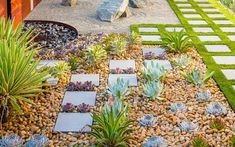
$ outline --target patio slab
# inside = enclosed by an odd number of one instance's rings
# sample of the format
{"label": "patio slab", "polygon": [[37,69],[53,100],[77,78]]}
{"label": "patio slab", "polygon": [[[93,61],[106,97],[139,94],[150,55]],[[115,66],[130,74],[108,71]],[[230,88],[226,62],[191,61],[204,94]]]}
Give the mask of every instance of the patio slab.
{"label": "patio slab", "polygon": [[188,0],[173,0],[176,2],[188,2]]}
{"label": "patio slab", "polygon": [[122,69],[126,69],[131,68],[135,70],[135,60],[110,60],[109,65],[109,69],[118,69],[116,68]]}
{"label": "patio slab", "polygon": [[217,36],[198,36],[201,41],[221,41],[221,39]]}
{"label": "patio slab", "polygon": [[108,83],[112,85],[116,83],[117,79],[120,78],[126,81],[129,81],[129,86],[136,86],[138,85],[137,80],[137,75],[135,74],[109,74]]}
{"label": "patio slab", "polygon": [[141,35],[142,41],[161,41],[161,39],[160,35]]}
{"label": "patio slab", "polygon": [[88,113],[59,113],[58,116],[54,129],[54,132],[90,132],[91,130],[88,126],[88,125],[92,125],[92,116]]}
{"label": "patio slab", "polygon": [[67,103],[72,103],[74,105],[79,105],[83,103],[88,104],[91,106],[95,106],[96,96],[96,92],[89,92],[91,91],[83,92],[72,91],[69,91],[65,92],[64,98],[62,104],[63,105],[65,105]]}
{"label": "patio slab", "polygon": [[225,76],[227,79],[228,80],[235,80],[235,69],[223,69],[222,72]]}
{"label": "patio slab", "polygon": [[196,32],[214,32],[212,28],[208,27],[195,27],[192,29]]}
{"label": "patio slab", "polygon": [[144,64],[146,65],[151,64],[151,62],[157,63],[162,66],[167,70],[171,70],[172,68],[171,64],[169,60],[144,60]]}
{"label": "patio slab", "polygon": [[235,35],[229,35],[227,36],[231,41],[235,41]]}
{"label": "patio slab", "polygon": [[158,56],[165,52],[165,49],[159,48],[143,48],[143,55],[145,55],[147,53],[151,52],[155,54],[155,56]]}
{"label": "patio slab", "polygon": [[182,12],[196,12],[196,10],[194,9],[190,9],[192,8],[188,9],[182,8],[179,10]]}
{"label": "patio slab", "polygon": [[225,32],[235,32],[235,27],[220,27],[221,30]]}
{"label": "patio slab", "polygon": [[214,20],[212,21],[216,24],[234,24],[229,20]]}
{"label": "patio slab", "polygon": [[93,84],[97,86],[99,86],[99,74],[72,74],[71,78],[71,82],[82,82],[91,81],[92,83]]}
{"label": "patio slab", "polygon": [[212,57],[217,64],[223,64],[230,65],[235,64],[235,56],[212,56]]}
{"label": "patio slab", "polygon": [[202,18],[201,15],[197,14],[184,14],[184,17],[189,18]]}
{"label": "patio slab", "polygon": [[192,24],[198,25],[203,24],[207,24],[207,22],[203,20],[188,20],[188,23],[194,25]]}
{"label": "patio slab", "polygon": [[176,32],[180,32],[182,30],[186,30],[182,27],[166,27],[165,29],[167,30],[165,31],[172,32],[175,30]]}
{"label": "patio slab", "polygon": [[158,28],[154,27],[149,28],[151,27],[141,27],[137,29],[140,31],[138,32],[158,32]]}
{"label": "patio slab", "polygon": [[208,14],[207,13],[208,17],[213,18],[224,18],[226,17],[222,14]]}
{"label": "patio slab", "polygon": [[227,45],[205,45],[206,48],[208,52],[230,52],[231,51]]}

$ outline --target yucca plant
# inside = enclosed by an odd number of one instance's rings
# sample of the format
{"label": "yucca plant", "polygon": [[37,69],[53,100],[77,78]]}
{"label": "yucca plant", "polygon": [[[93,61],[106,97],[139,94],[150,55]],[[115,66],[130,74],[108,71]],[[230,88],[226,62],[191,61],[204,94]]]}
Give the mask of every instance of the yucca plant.
{"label": "yucca plant", "polygon": [[188,34],[183,30],[182,30],[179,32],[178,33],[175,29],[173,32],[167,32],[163,35],[162,39],[162,43],[161,45],[165,50],[166,48],[166,51],[174,53],[183,53],[187,52],[189,48],[193,47],[193,45],[191,41],[190,42],[191,38],[192,37],[188,36]]}
{"label": "yucca plant", "polygon": [[113,85],[109,84],[108,92],[113,96],[114,96],[115,99],[123,99],[128,93],[129,95],[128,85],[129,87],[129,82],[124,81],[124,79],[122,79],[118,78],[116,83]]}
{"label": "yucca plant", "polygon": [[144,96],[145,96],[150,99],[155,99],[162,100],[164,99],[159,96],[161,95],[163,88],[163,86],[160,81],[152,81],[150,82],[145,83],[147,84],[143,84]]}
{"label": "yucca plant", "polygon": [[204,76],[201,74],[199,69],[198,68],[194,68],[192,72],[186,75],[185,76],[185,77],[187,81],[187,82],[192,83],[197,87],[201,87],[203,84],[207,83],[214,74],[215,73],[214,71],[210,72],[207,71],[205,75]]}
{"label": "yucca plant", "polygon": [[100,63],[107,58],[107,53],[103,48],[101,45],[98,44],[93,46],[89,48],[88,48],[85,54],[87,55],[85,55],[86,57],[86,61],[89,65],[98,64]]}
{"label": "yucca plant", "polygon": [[196,137],[192,142],[192,146],[195,147],[208,147],[209,146],[207,142],[204,138],[200,137]]}
{"label": "yucca plant", "polygon": [[117,107],[117,103],[112,106],[110,106],[106,105],[104,109],[102,111],[100,115],[93,113],[93,117],[94,121],[96,124],[94,126],[90,126],[92,129],[91,135],[97,139],[97,146],[104,147],[128,147],[128,145],[127,141],[128,141],[133,138],[128,135],[127,134],[133,130],[128,127],[132,124],[132,121],[128,118],[126,114],[128,110],[128,106],[127,105],[121,109],[119,107],[122,103],[123,102],[119,100],[121,104]]}
{"label": "yucca plant", "polygon": [[142,40],[141,37],[137,32],[133,31],[131,33],[130,39],[130,43],[134,45],[141,45],[142,44]]}

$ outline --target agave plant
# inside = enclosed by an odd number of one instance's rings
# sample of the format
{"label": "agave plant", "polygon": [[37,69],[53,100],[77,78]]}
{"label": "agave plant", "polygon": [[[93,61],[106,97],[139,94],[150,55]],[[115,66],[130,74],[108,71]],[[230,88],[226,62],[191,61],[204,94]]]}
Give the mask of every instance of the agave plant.
{"label": "agave plant", "polygon": [[108,92],[117,99],[122,99],[127,95],[129,94],[129,89],[128,91],[129,83],[130,82],[123,80],[125,79],[122,79],[118,78],[116,83],[113,85],[109,84]]}
{"label": "agave plant", "polygon": [[171,64],[176,68],[179,67],[181,69],[185,69],[192,61],[192,57],[190,56],[185,55],[181,55],[179,58],[171,60]]}
{"label": "agave plant", "polygon": [[131,44],[136,45],[141,45],[142,43],[142,41],[141,37],[137,32],[133,31],[131,33],[130,42]]}
{"label": "agave plant", "polygon": [[214,75],[215,72],[214,71],[210,72],[207,71],[205,75],[202,77],[202,76],[199,69],[197,68],[195,69],[190,73],[186,75],[185,76],[185,77],[187,81],[187,82],[192,83],[197,87],[200,87],[204,84],[208,82],[210,78]]}
{"label": "agave plant", "polygon": [[150,99],[155,99],[162,100],[164,99],[159,96],[161,95],[163,88],[163,86],[160,81],[151,81],[153,82],[148,82],[145,84],[143,84],[143,86],[144,96],[145,96]]}
{"label": "agave plant", "polygon": [[178,33],[175,29],[173,32],[166,32],[163,37],[162,40],[162,44],[161,46],[165,49],[167,50],[165,51],[176,53],[183,53],[187,52],[189,48],[193,47],[193,45],[191,41],[190,41],[191,39],[184,30],[182,30],[179,32]]}
{"label": "agave plant", "polygon": [[157,81],[163,79],[163,77],[164,77],[166,73],[166,69],[162,66],[157,63],[153,62],[149,63],[151,64],[147,64],[142,67],[142,74],[145,80],[148,81]]}
{"label": "agave plant", "polygon": [[87,51],[85,53],[86,59],[86,63],[87,61],[88,65],[99,64],[104,60],[107,58],[107,54],[106,50],[104,50],[102,46],[98,44],[96,45],[91,47],[87,49]]}
{"label": "agave plant", "polygon": [[126,45],[127,43],[126,38],[125,38],[121,36],[116,36],[118,37],[115,37],[111,45],[110,53],[113,54],[117,54],[118,55],[122,53],[126,50]]}
{"label": "agave plant", "polygon": [[192,146],[195,147],[208,147],[209,146],[207,142],[204,138],[200,137],[198,137],[194,138],[194,140],[192,142]]}

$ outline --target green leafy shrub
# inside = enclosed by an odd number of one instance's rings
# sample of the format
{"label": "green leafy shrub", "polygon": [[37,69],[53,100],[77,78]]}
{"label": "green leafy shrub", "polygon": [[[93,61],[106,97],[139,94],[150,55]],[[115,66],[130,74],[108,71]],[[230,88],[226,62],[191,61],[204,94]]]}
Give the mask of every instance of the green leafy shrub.
{"label": "green leafy shrub", "polygon": [[222,130],[224,128],[225,124],[224,123],[221,119],[216,118],[212,120],[209,125],[210,125],[210,128],[213,129]]}
{"label": "green leafy shrub", "polygon": [[134,45],[141,45],[142,44],[142,40],[141,37],[137,32],[133,31],[131,33],[130,39],[130,43]]}
{"label": "green leafy shrub", "polygon": [[99,64],[104,60],[107,58],[107,53],[103,48],[101,45],[97,44],[97,45],[91,47],[87,49],[86,53],[85,53],[87,65],[88,63],[91,67],[92,65],[93,64]]}
{"label": "green leafy shrub", "polygon": [[214,75],[215,72],[214,71],[210,72],[207,71],[205,75],[202,77],[202,76],[199,69],[197,68],[195,69],[190,73],[186,75],[185,76],[185,77],[187,81],[187,82],[192,83],[197,87],[200,87],[204,84],[208,82],[210,78]]}
{"label": "green leafy shrub", "polygon": [[124,81],[124,79],[122,79],[118,78],[116,83],[113,85],[110,84],[109,87],[108,92],[113,96],[115,97],[113,98],[122,99],[128,94],[129,94],[128,88],[129,84],[128,82]]}
{"label": "green leafy shrub", "polygon": [[147,84],[143,84],[144,96],[145,96],[150,99],[156,99],[163,100],[163,98],[160,98],[161,92],[162,94],[163,86],[160,81],[152,81],[150,82],[145,83]]}
{"label": "green leafy shrub", "polygon": [[163,36],[162,41],[162,45],[161,45],[165,50],[166,48],[166,51],[174,53],[184,53],[188,51],[192,46],[193,48],[193,45],[191,41],[190,42],[191,36],[190,38],[184,30],[179,31],[181,32],[176,32],[175,30],[172,32],[166,32]]}

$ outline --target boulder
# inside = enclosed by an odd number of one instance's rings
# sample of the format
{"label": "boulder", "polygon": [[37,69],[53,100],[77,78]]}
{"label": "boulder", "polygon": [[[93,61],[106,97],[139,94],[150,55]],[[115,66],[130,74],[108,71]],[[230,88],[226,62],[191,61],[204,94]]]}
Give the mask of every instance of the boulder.
{"label": "boulder", "polygon": [[129,0],[106,0],[102,3],[104,4],[101,4],[97,10],[97,14],[100,20],[101,19],[103,21],[113,22],[116,18],[117,19],[122,16],[122,15],[126,10],[128,6]]}
{"label": "boulder", "polygon": [[61,5],[65,6],[69,6],[74,7],[77,5],[77,0],[62,0]]}
{"label": "boulder", "polygon": [[122,17],[128,17],[132,15],[131,11],[129,7],[127,7],[125,11],[121,16]]}
{"label": "boulder", "polygon": [[140,8],[144,7],[148,5],[148,0],[129,0],[129,6],[135,8]]}

